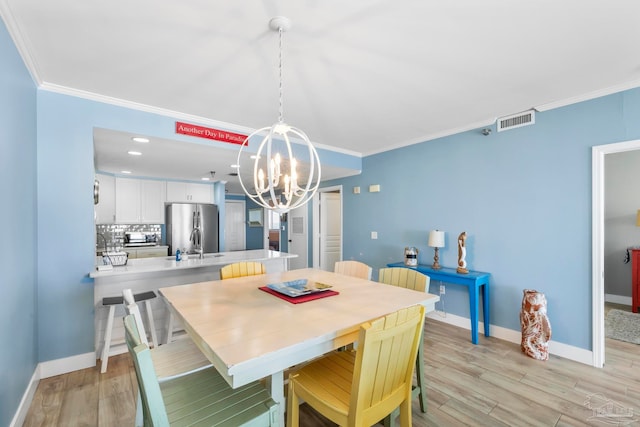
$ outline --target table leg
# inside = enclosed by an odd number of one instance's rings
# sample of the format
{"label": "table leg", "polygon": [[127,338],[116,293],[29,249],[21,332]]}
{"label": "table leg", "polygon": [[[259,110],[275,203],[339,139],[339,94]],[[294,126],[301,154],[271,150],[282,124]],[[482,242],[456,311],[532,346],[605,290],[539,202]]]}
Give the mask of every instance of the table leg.
{"label": "table leg", "polygon": [[286,403],[284,393],[284,371],[280,371],[273,374],[267,378],[271,396],[274,401],[278,404],[279,408],[279,425],[283,427],[285,426],[285,417]]}
{"label": "table leg", "polygon": [[472,344],[478,344],[478,316],[479,294],[479,287],[477,283],[469,287],[470,307],[471,326]]}
{"label": "table leg", "polygon": [[482,293],[483,301],[483,310],[484,332],[485,336],[488,337],[490,336],[490,306],[489,287],[489,283],[485,283],[483,286],[483,295]]}

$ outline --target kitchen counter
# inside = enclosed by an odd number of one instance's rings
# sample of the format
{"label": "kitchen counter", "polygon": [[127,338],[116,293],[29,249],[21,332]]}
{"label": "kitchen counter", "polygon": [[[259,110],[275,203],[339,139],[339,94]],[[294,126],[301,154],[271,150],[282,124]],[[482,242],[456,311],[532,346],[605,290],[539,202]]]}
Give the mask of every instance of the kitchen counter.
{"label": "kitchen counter", "polygon": [[[264,263],[267,273],[287,271],[289,267],[289,260],[298,256],[294,254],[261,249],[253,250],[213,253],[205,254],[202,260],[196,255],[189,255],[188,260],[176,261],[175,256],[135,259],[129,259],[126,266],[116,266],[109,270],[89,272],[89,276],[94,279],[94,317],[96,358],[100,357],[103,343],[108,309],[101,304],[104,297],[122,296],[122,289],[130,288],[134,294],[154,290],[158,296],[151,301],[153,316],[157,335],[163,343],[168,335],[169,308],[156,290],[162,287],[201,282],[209,282],[219,280],[219,269],[228,264],[241,261],[254,261]],[[124,342],[123,321],[116,319],[113,325],[111,355],[127,352]],[[182,330],[182,325],[175,319],[172,333]],[[120,317],[125,313],[121,305],[116,311],[116,316]],[[96,261],[96,268],[103,261],[100,256]]]}
{"label": "kitchen counter", "polygon": [[126,265],[122,266],[116,266],[111,270],[89,272],[89,277],[94,278],[103,278],[115,276],[128,276],[147,273],[153,273],[211,267],[221,267],[228,264],[241,261],[253,261],[266,263],[272,261],[285,261],[288,265],[288,259],[296,257],[298,255],[262,249],[254,250],[226,252],[204,254],[203,258],[199,260],[198,255],[190,254],[187,260],[176,261],[175,256],[167,257],[160,257],[140,259],[129,259]]}

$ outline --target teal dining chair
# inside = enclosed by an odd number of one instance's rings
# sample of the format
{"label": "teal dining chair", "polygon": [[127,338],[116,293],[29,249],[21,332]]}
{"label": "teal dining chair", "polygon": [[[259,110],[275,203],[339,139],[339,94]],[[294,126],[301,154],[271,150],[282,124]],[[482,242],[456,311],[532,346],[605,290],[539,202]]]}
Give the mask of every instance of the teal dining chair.
{"label": "teal dining chair", "polygon": [[257,381],[235,389],[231,388],[215,368],[209,368],[161,382],[158,381],[148,346],[142,342],[133,314],[124,317],[126,343],[133,360],[143,405],[144,425],[157,426],[185,426],[190,425],[263,427],[278,425],[278,406],[271,398],[265,387]]}

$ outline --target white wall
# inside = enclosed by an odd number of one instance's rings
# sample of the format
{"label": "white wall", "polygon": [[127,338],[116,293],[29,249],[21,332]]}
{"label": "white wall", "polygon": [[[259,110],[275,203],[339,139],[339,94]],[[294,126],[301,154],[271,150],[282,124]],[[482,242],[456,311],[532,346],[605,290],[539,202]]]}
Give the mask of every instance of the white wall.
{"label": "white wall", "polygon": [[605,294],[627,297],[631,297],[631,263],[625,264],[624,262],[627,246],[640,246],[640,227],[636,227],[636,214],[640,206],[640,150],[628,152],[609,154],[605,157],[605,279]]}

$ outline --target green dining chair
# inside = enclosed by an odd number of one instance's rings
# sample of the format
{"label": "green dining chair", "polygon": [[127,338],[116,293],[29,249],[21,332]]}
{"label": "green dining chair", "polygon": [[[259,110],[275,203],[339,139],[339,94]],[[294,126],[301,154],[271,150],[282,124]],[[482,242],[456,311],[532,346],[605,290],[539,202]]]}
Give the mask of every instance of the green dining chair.
{"label": "green dining chair", "polygon": [[144,426],[185,426],[190,425],[259,427],[274,426],[278,424],[278,406],[271,398],[266,388],[257,381],[235,389],[231,388],[222,376],[213,367],[161,382],[158,381],[149,349],[142,341],[133,315],[127,315],[124,319],[126,343],[133,360],[143,405]]}
{"label": "green dining chair", "polygon": [[[213,366],[212,364],[189,337],[187,337],[166,344],[150,348],[150,352],[157,378],[161,382]],[[126,314],[133,316],[136,326],[138,332],[142,343],[149,346],[140,310],[135,300],[132,290],[127,288],[123,290],[123,301]],[[142,427],[144,422],[143,417],[143,411],[141,397],[138,392],[135,427]]]}

